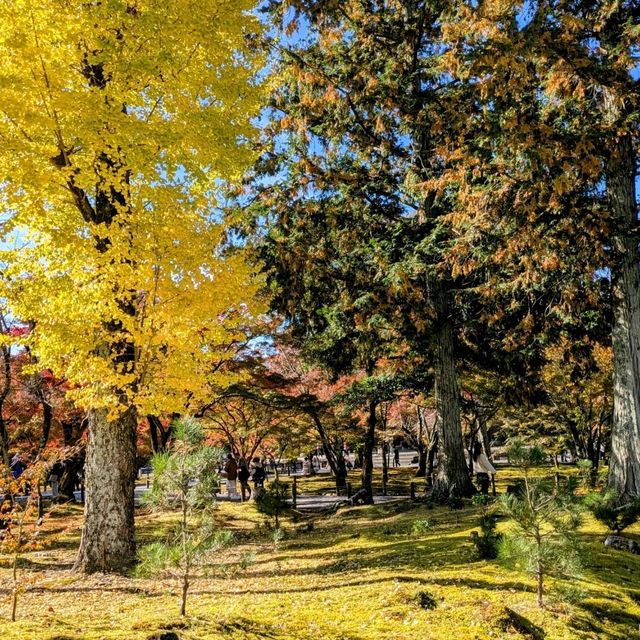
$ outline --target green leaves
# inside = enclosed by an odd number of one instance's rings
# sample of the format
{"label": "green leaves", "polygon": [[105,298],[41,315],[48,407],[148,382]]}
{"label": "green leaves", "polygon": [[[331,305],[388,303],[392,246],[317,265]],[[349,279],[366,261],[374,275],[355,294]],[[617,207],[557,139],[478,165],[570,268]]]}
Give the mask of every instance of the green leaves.
{"label": "green leaves", "polygon": [[511,440],[505,450],[505,454],[510,461],[517,466],[527,470],[540,465],[546,461],[547,456],[541,447],[528,445],[520,439]]}

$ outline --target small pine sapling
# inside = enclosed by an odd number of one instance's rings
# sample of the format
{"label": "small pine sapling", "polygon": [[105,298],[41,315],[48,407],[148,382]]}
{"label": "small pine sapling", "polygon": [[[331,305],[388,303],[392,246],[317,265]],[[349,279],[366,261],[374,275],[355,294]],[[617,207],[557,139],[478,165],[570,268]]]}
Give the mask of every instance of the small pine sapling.
{"label": "small pine sapling", "polygon": [[502,513],[511,518],[515,525],[513,531],[502,538],[499,545],[499,557],[507,564],[524,569],[535,577],[537,584],[537,604],[542,608],[545,588],[545,577],[549,575],[575,575],[579,568],[575,533],[581,522],[579,507],[574,495],[574,485],[571,481],[561,488],[556,487],[552,479],[532,476],[531,469],[544,463],[546,456],[540,447],[529,447],[519,440],[511,442],[507,452],[510,460],[523,471],[524,485],[522,493],[515,493],[502,496],[499,504]]}
{"label": "small pine sapling", "polygon": [[151,461],[154,477],[152,489],[147,495],[147,505],[158,508],[178,508],[181,516],[177,530],[167,542],[157,542],[141,548],[138,575],[145,576],[163,574],[178,579],[182,587],[180,614],[185,616],[188,591],[195,567],[205,565],[212,554],[232,543],[232,533],[216,529],[212,514],[218,482],[216,467],[221,455],[220,451],[206,445],[201,425],[193,419],[183,419],[175,424],[173,443],[168,451],[154,455]]}
{"label": "small pine sapling", "polygon": [[259,512],[274,518],[274,523],[276,532],[280,529],[280,517],[285,510],[289,508],[288,500],[290,493],[288,484],[278,480],[271,481],[264,491],[256,498],[256,507]]}
{"label": "small pine sapling", "polygon": [[497,559],[499,543],[503,535],[496,532],[497,518],[492,509],[492,500],[486,495],[482,494],[478,494],[472,498],[473,505],[481,507],[480,522],[480,534],[476,531],[471,531],[470,538],[476,549],[479,559]]}

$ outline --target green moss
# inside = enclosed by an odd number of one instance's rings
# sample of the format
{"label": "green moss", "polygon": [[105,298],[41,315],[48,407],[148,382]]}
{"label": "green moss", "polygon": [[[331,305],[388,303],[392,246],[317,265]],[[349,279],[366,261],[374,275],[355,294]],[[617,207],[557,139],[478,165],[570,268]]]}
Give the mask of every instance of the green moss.
{"label": "green moss", "polygon": [[[287,518],[283,522],[287,535],[275,549],[270,531],[255,526],[264,520],[252,504],[220,504],[215,516],[223,527],[232,529],[238,544],[222,553],[192,584],[191,613],[184,622],[175,614],[179,592],[172,581],[96,575],[83,577],[70,572],[80,531],[81,510],[73,507],[49,523],[58,538],[50,547],[27,555],[29,589],[20,597],[17,623],[8,623],[9,593],[0,588],[0,639],[5,640],[102,640],[144,640],[172,630],[183,640],[430,640],[515,640],[526,637],[511,624],[507,631],[496,625],[507,607],[546,633],[547,640],[627,640],[635,634],[640,616],[639,590],[640,556],[608,550],[602,544],[606,531],[596,520],[588,519],[581,531],[580,544],[584,553],[584,573],[575,583],[585,595],[575,603],[550,600],[548,609],[537,609],[533,582],[523,574],[505,571],[492,561],[477,560],[468,533],[476,528],[480,512],[468,506],[460,511],[407,504],[344,509],[329,517],[305,518],[295,525]],[[137,521],[139,541],[150,542],[164,537],[177,520],[177,513],[141,513]],[[414,521],[429,520],[433,526],[418,534],[411,532]],[[438,605],[433,609],[421,607],[418,594],[427,593]],[[0,568],[0,585],[9,585],[9,568]],[[635,524],[626,535],[639,535],[640,527]],[[509,523],[500,520],[498,529],[503,532]],[[243,570],[237,570],[238,561],[244,557]]]}

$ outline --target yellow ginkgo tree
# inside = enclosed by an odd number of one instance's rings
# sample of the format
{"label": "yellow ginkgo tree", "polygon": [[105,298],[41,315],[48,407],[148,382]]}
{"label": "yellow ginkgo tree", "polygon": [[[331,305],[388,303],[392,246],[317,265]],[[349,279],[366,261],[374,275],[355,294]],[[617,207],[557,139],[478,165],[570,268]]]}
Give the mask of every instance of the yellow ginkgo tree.
{"label": "yellow ginkgo tree", "polygon": [[89,424],[85,476],[86,492],[85,521],[76,568],[85,571],[122,571],[134,560],[133,509],[135,469],[135,433],[139,415],[183,412],[213,382],[225,376],[219,364],[249,315],[256,311],[252,277],[239,254],[225,251],[225,228],[216,212],[221,185],[237,178],[253,157],[247,143],[253,134],[251,119],[259,110],[261,95],[254,79],[262,61],[254,55],[251,40],[260,36],[250,0],[0,0],[0,222],[2,226],[2,293],[12,314],[33,327],[27,339],[40,365],[69,380],[75,402],[89,410]]}

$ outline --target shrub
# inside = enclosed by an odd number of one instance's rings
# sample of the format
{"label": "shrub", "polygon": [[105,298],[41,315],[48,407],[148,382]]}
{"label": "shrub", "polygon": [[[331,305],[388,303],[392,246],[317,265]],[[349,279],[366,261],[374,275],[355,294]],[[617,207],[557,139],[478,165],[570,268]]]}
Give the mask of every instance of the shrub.
{"label": "shrub", "polygon": [[413,522],[411,530],[412,534],[417,536],[425,534],[432,530],[434,523],[433,521],[426,519],[421,520],[417,520]]}
{"label": "shrub", "polygon": [[188,590],[194,567],[208,564],[210,554],[232,543],[233,536],[230,532],[216,530],[212,516],[212,507],[218,480],[214,469],[221,456],[220,452],[206,445],[202,428],[195,420],[185,419],[175,425],[174,439],[169,451],[157,454],[152,458],[154,481],[151,491],[146,496],[147,503],[152,507],[163,508],[179,507],[181,515],[180,522],[176,532],[165,542],[158,542],[144,546],[140,551],[137,571],[139,575],[163,574],[180,580],[182,589],[180,614],[185,616]]}
{"label": "shrub", "polygon": [[593,493],[587,496],[585,503],[596,519],[603,523],[610,531],[620,534],[623,530],[636,522],[640,517],[640,497],[628,503],[620,504],[616,494],[612,492],[605,493]]}
{"label": "shrub", "polygon": [[488,496],[481,494],[477,494],[472,501],[474,505],[481,507],[481,515],[479,520],[481,532],[472,531],[470,535],[471,540],[476,548],[477,554],[480,559],[493,559],[497,558],[499,545],[502,535],[496,532],[497,519],[490,509],[491,501]]}
{"label": "shrub", "polygon": [[274,517],[275,525],[276,530],[280,528],[280,516],[289,506],[287,501],[289,496],[289,485],[279,480],[274,480],[268,484],[264,491],[260,493],[256,500],[256,506],[258,511],[266,515]]}

